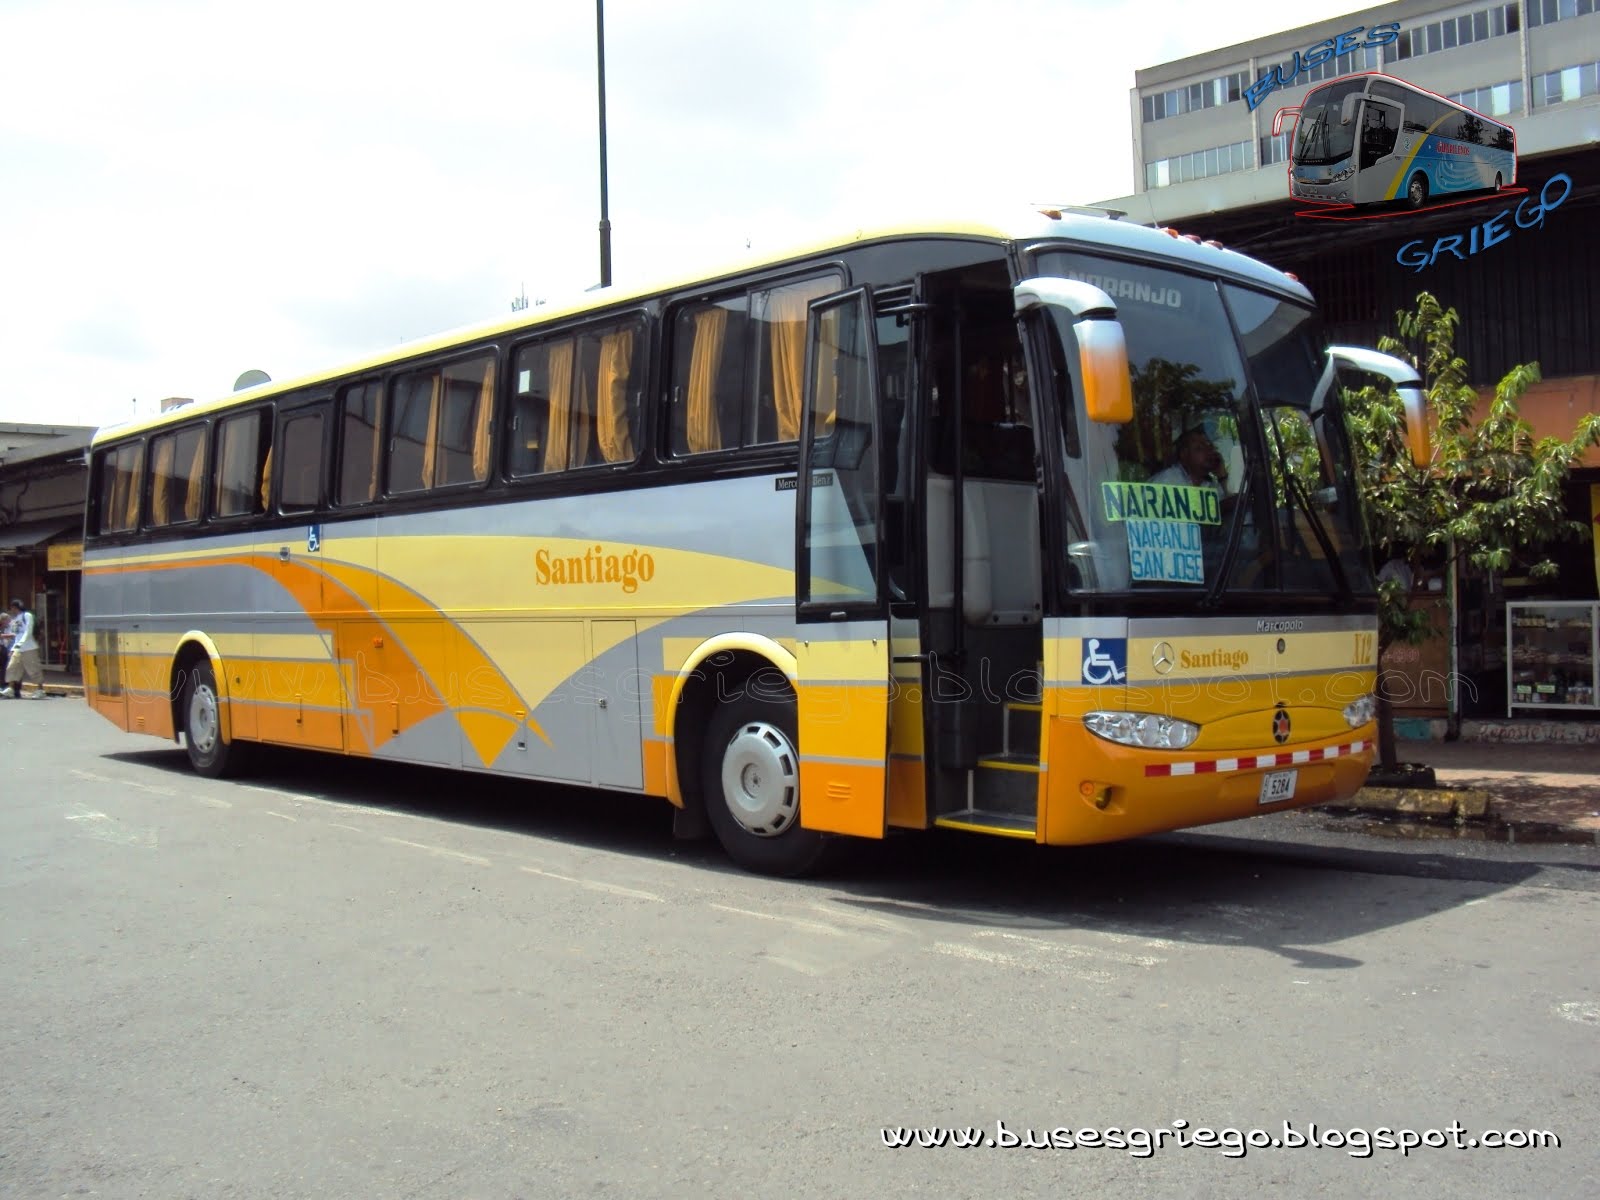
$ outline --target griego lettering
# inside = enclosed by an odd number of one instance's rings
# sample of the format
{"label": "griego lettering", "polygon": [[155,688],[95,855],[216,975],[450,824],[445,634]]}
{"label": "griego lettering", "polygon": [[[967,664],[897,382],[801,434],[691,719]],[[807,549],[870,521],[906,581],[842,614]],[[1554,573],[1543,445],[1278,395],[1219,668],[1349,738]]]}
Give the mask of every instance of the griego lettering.
{"label": "griego lettering", "polygon": [[[1431,243],[1422,239],[1410,241],[1401,246],[1396,256],[1397,263],[1419,272],[1449,254],[1462,261],[1511,237],[1515,229],[1506,223],[1509,217],[1517,230],[1542,227],[1546,213],[1560,205],[1570,195],[1573,185],[1569,176],[1559,173],[1550,177],[1540,190],[1537,201],[1530,195],[1526,196],[1513,208],[1505,208],[1493,217],[1471,227],[1467,234],[1452,234],[1438,237]],[[1551,188],[1559,183],[1561,191],[1552,198]]]}
{"label": "griego lettering", "polygon": [[640,582],[649,582],[655,574],[655,564],[652,555],[635,548],[623,554],[607,552],[602,545],[597,544],[580,555],[568,553],[553,554],[548,548],[541,547],[536,550],[534,562],[537,583],[541,585],[560,585],[617,583],[625,594],[634,594]]}
{"label": "griego lettering", "polygon": [[1110,521],[1126,521],[1130,520],[1187,522],[1215,525],[1221,525],[1220,495],[1214,488],[1183,485],[1109,481],[1101,483],[1106,519]]}

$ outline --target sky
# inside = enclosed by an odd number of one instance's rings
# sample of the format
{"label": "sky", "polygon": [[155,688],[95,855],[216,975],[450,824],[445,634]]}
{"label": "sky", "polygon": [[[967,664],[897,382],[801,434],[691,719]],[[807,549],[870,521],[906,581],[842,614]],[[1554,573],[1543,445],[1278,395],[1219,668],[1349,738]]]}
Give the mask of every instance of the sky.
{"label": "sky", "polygon": [[[0,0],[0,422],[105,425],[155,413],[163,397],[219,397],[249,368],[285,380],[452,328],[510,315],[512,299],[561,300],[598,282],[599,167],[594,0],[318,1]],[[1130,96],[1135,70],[1361,9],[1359,2],[1210,6],[1187,0],[790,0],[606,0],[604,10],[609,199],[615,283],[692,274],[750,253],[779,252],[817,237],[923,213],[984,214],[1004,205],[1093,203],[1133,192]]]}

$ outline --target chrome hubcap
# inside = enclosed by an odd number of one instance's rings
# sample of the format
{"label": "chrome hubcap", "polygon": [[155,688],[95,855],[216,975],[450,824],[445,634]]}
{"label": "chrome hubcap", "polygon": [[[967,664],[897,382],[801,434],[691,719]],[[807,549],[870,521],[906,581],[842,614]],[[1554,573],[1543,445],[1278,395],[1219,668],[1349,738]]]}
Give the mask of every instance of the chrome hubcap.
{"label": "chrome hubcap", "polygon": [[217,743],[219,736],[219,724],[217,698],[213,690],[205,684],[197,684],[192,691],[189,705],[187,728],[188,737],[196,750],[207,754]]}
{"label": "chrome hubcap", "polygon": [[787,736],[778,728],[765,722],[747,722],[734,732],[724,753],[721,772],[721,781],[729,812],[744,830],[757,836],[770,837],[780,834],[794,824],[798,811],[798,768],[797,755]]}

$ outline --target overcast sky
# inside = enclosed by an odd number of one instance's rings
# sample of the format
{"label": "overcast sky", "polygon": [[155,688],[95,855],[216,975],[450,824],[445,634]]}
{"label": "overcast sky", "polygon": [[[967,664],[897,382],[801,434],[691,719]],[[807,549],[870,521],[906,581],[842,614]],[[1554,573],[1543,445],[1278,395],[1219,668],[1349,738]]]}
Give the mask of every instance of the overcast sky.
{"label": "overcast sky", "polygon": [[[508,313],[512,297],[561,298],[598,281],[598,166],[594,0],[316,1],[0,0],[0,421],[108,424],[155,411],[163,396],[216,397],[249,367],[283,380],[424,335]],[[701,269],[745,252],[782,250],[811,236],[920,210],[1103,200],[1133,191],[1129,97],[1134,70],[1360,9],[1356,3],[1212,6],[1188,0],[788,0],[608,0],[605,7],[610,199],[616,281]]]}

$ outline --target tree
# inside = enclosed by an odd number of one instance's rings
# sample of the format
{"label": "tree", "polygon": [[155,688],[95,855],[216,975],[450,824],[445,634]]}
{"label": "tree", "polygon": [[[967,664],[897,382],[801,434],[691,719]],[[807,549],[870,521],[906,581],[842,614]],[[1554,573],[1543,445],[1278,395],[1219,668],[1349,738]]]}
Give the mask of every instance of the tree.
{"label": "tree", "polygon": [[[1459,314],[1423,291],[1414,310],[1397,312],[1398,337],[1382,336],[1378,348],[1411,361],[1422,377],[1432,438],[1430,461],[1415,467],[1408,452],[1402,402],[1391,386],[1369,387],[1344,394],[1368,525],[1379,563],[1402,561],[1413,578],[1422,567],[1442,567],[1449,580],[1465,565],[1489,572],[1524,571],[1534,578],[1551,578],[1558,568],[1545,552],[1554,541],[1587,537],[1587,524],[1567,517],[1561,491],[1571,468],[1588,447],[1600,445],[1600,414],[1587,414],[1569,439],[1536,438],[1517,408],[1521,397],[1540,377],[1537,364],[1516,365],[1501,379],[1482,419],[1476,419],[1479,395],[1468,383],[1468,366],[1454,351]],[[1380,579],[1380,652],[1395,644],[1420,644],[1437,634],[1427,614],[1412,610],[1405,578]],[[1379,673],[1380,753],[1384,768],[1395,767],[1393,713]]]}

